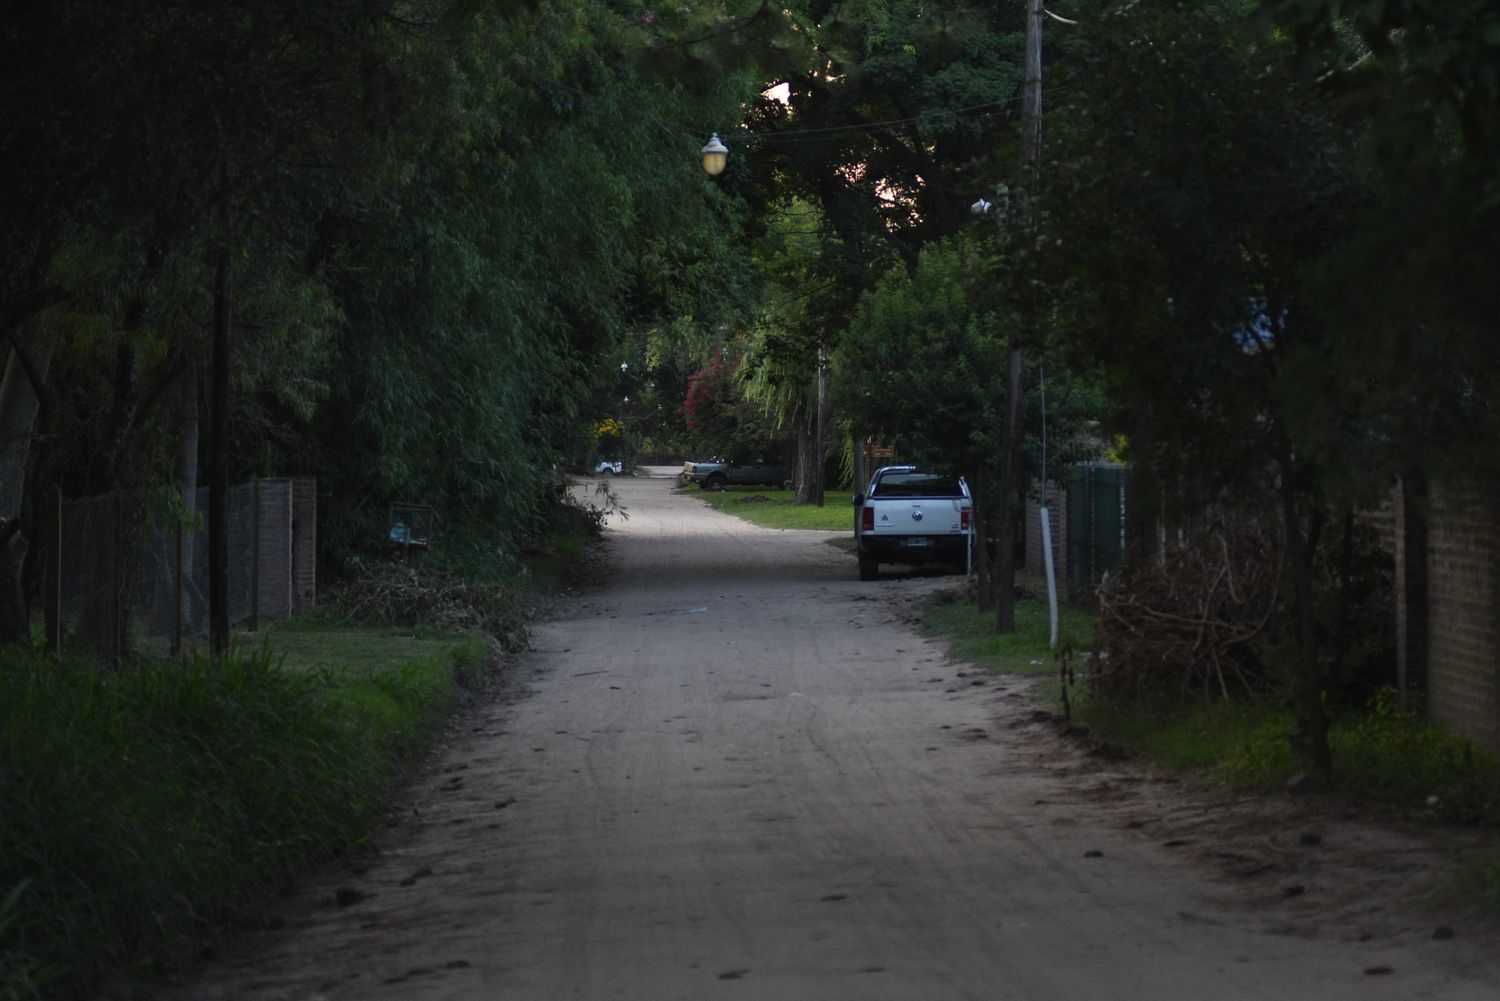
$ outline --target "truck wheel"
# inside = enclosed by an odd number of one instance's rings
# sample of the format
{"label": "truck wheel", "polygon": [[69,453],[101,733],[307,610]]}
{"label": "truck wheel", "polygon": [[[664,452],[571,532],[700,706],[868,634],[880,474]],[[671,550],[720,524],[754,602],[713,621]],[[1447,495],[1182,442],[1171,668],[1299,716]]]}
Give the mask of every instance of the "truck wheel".
{"label": "truck wheel", "polygon": [[712,491],[722,491],[726,489],[727,483],[726,477],[720,474],[715,474],[708,477],[704,483],[704,489]]}
{"label": "truck wheel", "polygon": [[878,579],[878,563],[874,558],[860,554],[858,558],[859,566],[859,579],[862,581],[872,581]]}

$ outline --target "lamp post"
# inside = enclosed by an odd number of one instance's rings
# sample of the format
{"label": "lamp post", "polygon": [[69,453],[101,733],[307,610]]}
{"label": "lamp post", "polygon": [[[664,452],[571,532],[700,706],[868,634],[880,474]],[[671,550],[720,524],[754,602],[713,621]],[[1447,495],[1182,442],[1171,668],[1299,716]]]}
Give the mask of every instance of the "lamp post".
{"label": "lamp post", "polygon": [[708,143],[702,147],[701,152],[703,169],[711,176],[718,176],[725,168],[729,151],[715,132]]}

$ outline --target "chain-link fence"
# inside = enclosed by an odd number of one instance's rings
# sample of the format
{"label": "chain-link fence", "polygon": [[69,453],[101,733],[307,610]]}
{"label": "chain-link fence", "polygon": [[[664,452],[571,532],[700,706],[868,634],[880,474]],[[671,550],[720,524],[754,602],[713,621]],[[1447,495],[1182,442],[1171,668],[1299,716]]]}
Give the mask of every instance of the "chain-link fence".
{"label": "chain-link fence", "polygon": [[[184,641],[207,634],[209,621],[209,578],[208,489],[201,488],[179,505],[159,505],[155,514],[142,499],[120,493],[59,503],[56,554],[46,589],[48,627],[69,643],[90,649],[100,661],[115,662],[128,650],[146,647],[178,649]],[[316,481],[309,478],[258,480],[231,488],[227,499],[228,609],[231,625],[256,628],[261,620],[284,617],[312,606],[315,597]]]}

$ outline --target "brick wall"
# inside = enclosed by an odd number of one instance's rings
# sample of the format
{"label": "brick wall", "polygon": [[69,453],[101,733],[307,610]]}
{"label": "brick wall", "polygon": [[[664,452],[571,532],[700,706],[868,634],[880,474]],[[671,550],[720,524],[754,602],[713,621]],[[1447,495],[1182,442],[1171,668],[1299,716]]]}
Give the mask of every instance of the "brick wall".
{"label": "brick wall", "polygon": [[1045,573],[1041,535],[1041,505],[1044,497],[1050,508],[1050,523],[1054,568],[1059,580],[1064,581],[1066,577],[1067,535],[1068,528],[1067,491],[1055,482],[1048,482],[1044,495],[1041,482],[1033,480],[1026,500],[1023,567],[1038,573]]}
{"label": "brick wall", "polygon": [[1471,485],[1450,485],[1432,487],[1428,539],[1427,700],[1431,716],[1490,751],[1500,754],[1500,631],[1497,627],[1497,581],[1500,577],[1500,520],[1497,516],[1494,491]]}

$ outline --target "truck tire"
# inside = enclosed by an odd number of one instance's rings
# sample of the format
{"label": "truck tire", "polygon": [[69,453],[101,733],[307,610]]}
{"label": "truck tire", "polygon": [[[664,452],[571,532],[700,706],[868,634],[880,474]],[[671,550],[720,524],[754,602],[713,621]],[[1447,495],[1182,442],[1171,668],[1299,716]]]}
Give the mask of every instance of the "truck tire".
{"label": "truck tire", "polygon": [[862,581],[872,581],[878,579],[878,562],[872,557],[861,554],[858,557],[859,571],[859,579]]}
{"label": "truck tire", "polygon": [[727,478],[722,474],[715,473],[709,476],[704,480],[703,489],[711,491],[722,491],[726,489],[727,483]]}

